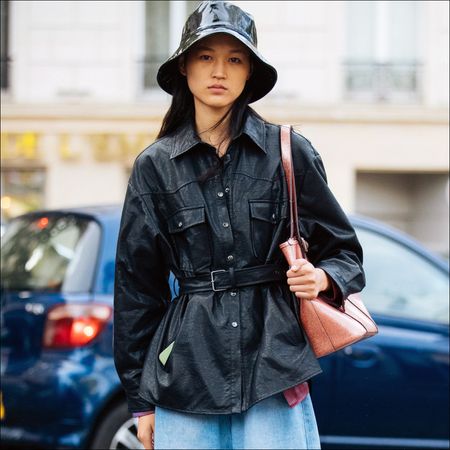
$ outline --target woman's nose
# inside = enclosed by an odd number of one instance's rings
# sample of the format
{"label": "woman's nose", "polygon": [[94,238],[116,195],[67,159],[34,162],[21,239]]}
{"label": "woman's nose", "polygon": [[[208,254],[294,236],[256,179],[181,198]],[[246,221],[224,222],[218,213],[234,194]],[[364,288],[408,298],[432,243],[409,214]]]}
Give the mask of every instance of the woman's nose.
{"label": "woman's nose", "polygon": [[215,77],[220,78],[224,78],[226,77],[226,73],[225,64],[223,61],[217,60],[216,60],[213,65],[212,76]]}

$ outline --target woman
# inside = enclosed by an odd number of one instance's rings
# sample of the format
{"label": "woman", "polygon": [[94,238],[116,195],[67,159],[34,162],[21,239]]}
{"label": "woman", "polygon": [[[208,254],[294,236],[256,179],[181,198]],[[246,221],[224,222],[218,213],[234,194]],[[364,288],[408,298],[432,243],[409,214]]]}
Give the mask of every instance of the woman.
{"label": "woman", "polygon": [[[292,132],[292,147],[299,202],[301,232],[309,243],[309,262],[301,258],[289,269],[278,246],[289,235],[288,196],[280,154],[280,126],[268,123],[247,105],[268,94],[277,80],[277,71],[257,52],[256,31],[252,17],[231,3],[211,1],[201,3],[186,21],[179,49],[158,69],[158,84],[174,97],[157,140],[137,157],[130,177],[122,215],[116,261],[114,329],[114,354],[116,367],[126,392],[130,412],[138,418],[138,437],[146,448],[321,448],[308,382],[322,371],[300,324],[298,302],[321,296],[336,306],[347,296],[364,288],[362,251],[354,231],[328,187],[322,160],[309,141],[296,132]],[[169,270],[177,277],[180,289],[177,297],[170,302]]]}

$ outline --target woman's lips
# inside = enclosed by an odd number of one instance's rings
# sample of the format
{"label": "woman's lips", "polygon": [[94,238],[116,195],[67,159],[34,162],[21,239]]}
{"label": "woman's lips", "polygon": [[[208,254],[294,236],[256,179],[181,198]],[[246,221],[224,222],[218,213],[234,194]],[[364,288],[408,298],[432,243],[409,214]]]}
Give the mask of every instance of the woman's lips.
{"label": "woman's lips", "polygon": [[224,86],[218,85],[211,85],[213,86],[209,86],[208,89],[214,92],[221,93],[221,92],[225,92],[227,90]]}

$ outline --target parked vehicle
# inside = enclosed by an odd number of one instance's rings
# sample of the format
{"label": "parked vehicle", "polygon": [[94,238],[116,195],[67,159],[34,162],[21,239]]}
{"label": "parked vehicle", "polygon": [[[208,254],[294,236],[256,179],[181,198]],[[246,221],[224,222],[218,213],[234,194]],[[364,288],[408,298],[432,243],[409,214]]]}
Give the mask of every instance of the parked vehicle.
{"label": "parked vehicle", "polygon": [[[1,425],[2,442],[49,448],[142,448],[136,436],[136,422],[128,413],[123,392],[112,360],[112,316],[115,250],[121,210],[120,206],[97,207],[34,212],[11,220],[2,239],[1,346],[1,387],[5,413]],[[319,360],[324,372],[314,378],[311,391],[323,448],[449,448],[449,331],[448,264],[403,234],[367,218],[351,217],[363,246],[367,285],[362,297],[379,327],[379,334]],[[172,297],[176,295],[177,283],[171,274]]]}
{"label": "parked vehicle", "polygon": [[0,222],[0,238],[2,237],[6,229],[6,224],[2,219]]}

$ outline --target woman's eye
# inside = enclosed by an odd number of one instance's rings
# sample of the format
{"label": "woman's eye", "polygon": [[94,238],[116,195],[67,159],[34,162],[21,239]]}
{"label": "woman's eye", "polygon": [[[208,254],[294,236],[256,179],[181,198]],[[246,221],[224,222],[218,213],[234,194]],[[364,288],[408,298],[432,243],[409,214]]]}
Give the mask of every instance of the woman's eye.
{"label": "woman's eye", "polygon": [[231,59],[230,57],[230,61],[234,63],[238,63],[241,62],[240,58],[236,57],[232,57]]}
{"label": "woman's eye", "polygon": [[212,57],[209,55],[200,55],[199,59],[200,58],[202,60],[208,60]]}

